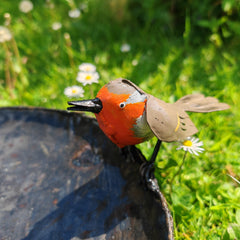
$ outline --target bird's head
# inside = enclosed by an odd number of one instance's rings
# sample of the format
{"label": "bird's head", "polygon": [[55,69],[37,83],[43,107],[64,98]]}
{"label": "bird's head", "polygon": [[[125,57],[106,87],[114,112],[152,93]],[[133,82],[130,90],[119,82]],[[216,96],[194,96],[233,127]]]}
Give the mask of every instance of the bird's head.
{"label": "bird's head", "polygon": [[67,103],[72,106],[68,108],[68,110],[81,111],[85,111],[95,113],[96,115],[105,112],[110,114],[117,114],[118,116],[124,114],[122,113],[127,113],[131,115],[138,115],[139,109],[144,108],[147,96],[143,91],[131,82],[125,79],[120,78],[110,82],[101,88],[96,97],[96,98],[88,100],[71,101]]}

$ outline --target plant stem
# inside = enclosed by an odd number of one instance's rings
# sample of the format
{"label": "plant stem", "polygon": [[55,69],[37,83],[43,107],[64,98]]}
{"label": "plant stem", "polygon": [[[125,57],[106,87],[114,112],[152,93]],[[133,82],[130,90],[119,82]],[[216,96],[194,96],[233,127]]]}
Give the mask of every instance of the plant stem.
{"label": "plant stem", "polygon": [[184,154],[182,162],[178,169],[179,170],[175,173],[170,182],[170,195],[172,192],[172,184],[176,176],[180,174],[178,173],[180,173],[185,162],[186,157],[187,153],[187,151],[185,151],[185,154]]}
{"label": "plant stem", "polygon": [[64,36],[66,43],[66,47],[67,53],[71,67],[74,68],[73,52],[72,47],[72,43],[71,38],[69,33],[65,33]]}
{"label": "plant stem", "polygon": [[5,51],[5,71],[6,85],[10,93],[10,94],[12,98],[12,92],[13,84],[11,78],[10,70],[11,64],[11,54],[6,43],[4,41],[3,43],[3,47]]}
{"label": "plant stem", "polygon": [[19,76],[20,78],[21,84],[25,86],[28,84],[28,81],[26,77],[24,77],[23,68],[22,60],[20,55],[18,47],[16,42],[14,36],[12,38],[12,42],[13,50],[17,60],[17,62],[20,68]]}
{"label": "plant stem", "polygon": [[94,94],[92,85],[90,85],[90,92],[91,98],[94,98]]}

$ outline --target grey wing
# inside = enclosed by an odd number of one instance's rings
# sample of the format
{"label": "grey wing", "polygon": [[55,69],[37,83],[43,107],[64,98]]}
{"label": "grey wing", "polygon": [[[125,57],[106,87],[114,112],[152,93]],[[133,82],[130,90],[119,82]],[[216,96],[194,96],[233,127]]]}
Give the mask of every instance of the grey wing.
{"label": "grey wing", "polygon": [[175,104],[176,104],[180,106],[186,111],[195,112],[203,112],[201,113],[208,112],[219,111],[229,109],[229,105],[228,104],[219,102],[218,99],[217,99],[213,97],[205,97],[204,95],[200,94],[190,94],[192,95],[187,95],[179,99]]}
{"label": "grey wing", "polygon": [[148,96],[146,107],[146,115],[147,121],[151,129],[157,138],[163,141],[167,142],[171,142],[185,139],[190,136],[198,132],[198,131],[186,112],[175,104],[166,103],[162,100],[158,99],[151,95]]}

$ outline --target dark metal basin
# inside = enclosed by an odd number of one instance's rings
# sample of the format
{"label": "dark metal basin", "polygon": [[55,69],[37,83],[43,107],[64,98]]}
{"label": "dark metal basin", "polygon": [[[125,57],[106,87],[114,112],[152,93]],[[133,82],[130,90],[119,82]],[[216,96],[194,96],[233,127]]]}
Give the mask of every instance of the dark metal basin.
{"label": "dark metal basin", "polygon": [[39,240],[102,239],[127,240],[136,239],[141,240],[170,239],[169,235],[170,227],[167,222],[166,214],[160,201],[156,199],[150,191],[146,191],[140,183],[138,162],[127,162],[118,148],[107,139],[98,127],[95,120],[79,114],[53,110],[24,108],[0,108],[0,239],[15,240],[21,239],[28,240]]}

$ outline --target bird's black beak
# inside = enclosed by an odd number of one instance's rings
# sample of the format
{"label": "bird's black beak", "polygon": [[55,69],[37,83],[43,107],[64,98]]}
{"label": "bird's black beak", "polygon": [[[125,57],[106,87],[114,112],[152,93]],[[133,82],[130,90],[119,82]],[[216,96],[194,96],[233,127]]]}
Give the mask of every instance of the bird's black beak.
{"label": "bird's black beak", "polygon": [[67,103],[70,105],[72,105],[72,107],[68,107],[67,109],[69,110],[78,111],[85,111],[95,113],[99,113],[102,109],[102,103],[100,99],[99,98],[95,98],[95,99],[86,100],[76,101],[71,101]]}

